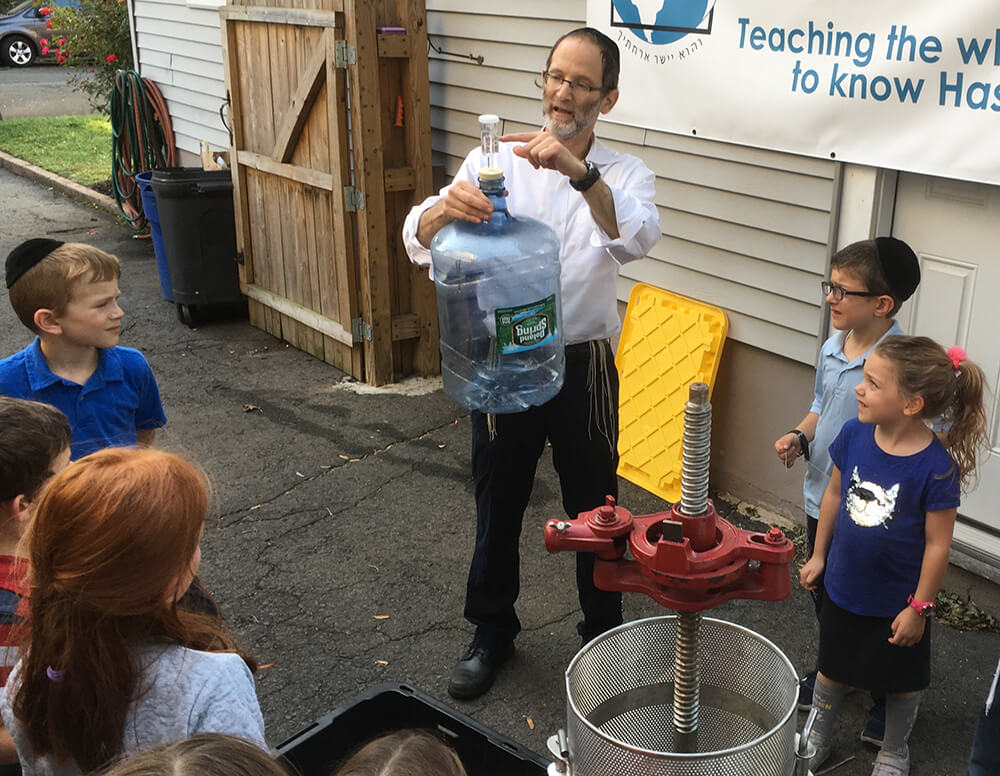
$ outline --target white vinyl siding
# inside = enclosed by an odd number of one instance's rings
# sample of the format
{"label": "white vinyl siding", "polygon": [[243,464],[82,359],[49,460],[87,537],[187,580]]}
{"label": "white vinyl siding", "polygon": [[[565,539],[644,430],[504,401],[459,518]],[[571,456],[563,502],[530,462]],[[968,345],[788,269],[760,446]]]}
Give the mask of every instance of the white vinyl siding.
{"label": "white vinyl siding", "polygon": [[[639,156],[657,175],[657,199],[663,236],[646,259],[624,265],[618,287],[618,299],[625,300],[636,281],[650,283],[727,309],[731,338],[810,365],[815,362],[822,301],[819,288],[826,265],[836,187],[834,162],[660,132],[601,120],[596,131],[603,141],[617,150]],[[428,32],[433,45],[450,53],[483,56],[483,64],[431,51],[429,64],[433,161],[453,176],[468,150],[479,142],[478,114],[498,113],[505,133],[536,129],[541,122],[539,91],[535,84],[551,43],[561,34],[585,23],[585,3],[581,0],[559,0],[541,5],[525,0],[488,5],[474,0],[428,0]]]}
{"label": "white vinyl siding", "polygon": [[136,39],[141,75],[155,82],[166,100],[178,149],[199,155],[201,140],[207,140],[213,149],[229,149],[230,140],[219,111],[226,97],[218,11],[201,2],[191,3],[186,0],[134,0]]}

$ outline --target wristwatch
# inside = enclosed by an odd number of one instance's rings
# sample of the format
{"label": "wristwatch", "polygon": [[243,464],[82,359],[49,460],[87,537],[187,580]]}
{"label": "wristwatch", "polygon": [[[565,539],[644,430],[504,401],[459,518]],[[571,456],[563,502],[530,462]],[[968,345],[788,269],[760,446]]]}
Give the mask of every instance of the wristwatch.
{"label": "wristwatch", "polygon": [[921,616],[928,617],[933,616],[936,610],[934,602],[916,601],[911,593],[907,600],[909,606],[918,612]]}
{"label": "wristwatch", "polygon": [[797,436],[800,446],[801,453],[806,461],[810,461],[810,448],[809,441],[804,432],[796,428],[791,430],[787,434],[793,434]]}
{"label": "wristwatch", "polygon": [[570,186],[577,191],[584,192],[590,188],[600,177],[600,172],[597,166],[589,161],[585,161],[586,173],[578,180],[569,179]]}

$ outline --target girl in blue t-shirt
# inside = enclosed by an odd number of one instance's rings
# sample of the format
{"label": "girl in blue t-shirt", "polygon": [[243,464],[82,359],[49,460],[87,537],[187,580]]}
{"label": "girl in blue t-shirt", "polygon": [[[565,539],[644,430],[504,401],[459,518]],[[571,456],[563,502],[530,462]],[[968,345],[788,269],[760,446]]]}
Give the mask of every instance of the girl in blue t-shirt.
{"label": "girl in blue t-shirt", "polygon": [[[822,578],[825,591],[820,618],[819,672],[812,703],[817,712],[810,740],[817,750],[810,767],[815,771],[831,754],[835,718],[848,687],[859,687],[887,696],[885,736],[871,776],[906,776],[909,771],[908,738],[916,717],[921,692],[930,684],[930,614],[947,566],[961,488],[974,480],[977,454],[987,447],[983,373],[957,346],[947,351],[927,337],[889,336],[867,358],[862,382],[857,386],[858,418],[848,421],[829,448],[834,468],[821,505],[814,552],[800,572],[802,586],[813,590]],[[949,429],[938,438],[927,421],[943,417]]]}

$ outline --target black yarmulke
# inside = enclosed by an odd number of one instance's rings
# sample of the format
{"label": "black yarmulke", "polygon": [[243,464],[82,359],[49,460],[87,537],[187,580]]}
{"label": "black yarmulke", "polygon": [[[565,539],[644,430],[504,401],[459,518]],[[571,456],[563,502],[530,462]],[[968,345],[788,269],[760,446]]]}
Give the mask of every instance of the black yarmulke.
{"label": "black yarmulke", "polygon": [[54,250],[65,243],[61,241],[46,238],[32,238],[22,243],[12,250],[6,259],[5,272],[6,287],[9,289],[22,275],[36,265]]}
{"label": "black yarmulke", "polygon": [[875,241],[876,253],[877,257],[892,294],[901,301],[907,300],[915,291],[920,281],[920,271],[918,259],[913,250],[903,241],[893,237],[877,237]]}

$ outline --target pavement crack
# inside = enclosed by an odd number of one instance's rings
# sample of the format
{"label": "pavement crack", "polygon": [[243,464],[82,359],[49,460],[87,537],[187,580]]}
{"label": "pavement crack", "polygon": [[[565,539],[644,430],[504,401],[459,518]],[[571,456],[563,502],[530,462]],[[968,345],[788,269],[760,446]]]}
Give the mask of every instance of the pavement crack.
{"label": "pavement crack", "polygon": [[[308,483],[342,469],[348,465],[360,463],[388,451],[394,447],[405,445],[425,439],[442,430],[458,424],[464,416],[460,416],[423,431],[417,435],[396,440],[365,454],[341,460],[340,464],[331,466],[313,475],[300,475],[298,480],[286,489],[249,507],[244,506],[219,514],[216,519],[220,522],[229,518],[234,518],[226,523],[226,527],[240,524],[254,512],[266,505],[273,504],[279,499],[290,494],[298,488]],[[328,515],[322,515],[315,520],[292,529],[280,536],[314,525],[319,521],[355,507],[363,501],[380,491],[386,485],[413,471],[414,466],[410,466],[407,470],[387,479],[373,491],[368,493],[354,503],[333,512],[327,507]]]}

